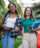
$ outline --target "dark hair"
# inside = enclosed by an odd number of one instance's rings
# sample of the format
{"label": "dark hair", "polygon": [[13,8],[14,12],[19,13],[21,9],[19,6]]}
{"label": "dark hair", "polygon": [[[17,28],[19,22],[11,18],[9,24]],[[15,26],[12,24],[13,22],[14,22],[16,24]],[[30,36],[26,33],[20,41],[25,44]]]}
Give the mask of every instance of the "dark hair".
{"label": "dark hair", "polygon": [[[15,7],[16,8],[16,5],[13,3],[10,3],[8,6],[8,8],[10,8],[10,5],[13,4]],[[19,15],[18,14],[18,13],[17,9],[15,9],[15,14]],[[8,13],[10,13],[10,10],[8,10],[7,14]]]}
{"label": "dark hair", "polygon": [[29,8],[31,9],[30,19],[32,20],[33,19],[32,8],[28,7],[26,7],[24,13],[24,19],[26,19],[26,9]]}
{"label": "dark hair", "polygon": [[10,5],[13,4],[15,7],[16,9],[16,5],[13,3],[10,3],[8,6],[9,9],[10,7]]}

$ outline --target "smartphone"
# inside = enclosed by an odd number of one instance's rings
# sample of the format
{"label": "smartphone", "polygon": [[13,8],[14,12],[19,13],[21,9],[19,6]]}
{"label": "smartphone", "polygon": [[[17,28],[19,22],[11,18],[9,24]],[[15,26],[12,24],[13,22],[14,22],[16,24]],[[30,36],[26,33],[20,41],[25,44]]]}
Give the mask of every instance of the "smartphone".
{"label": "smartphone", "polygon": [[31,29],[32,29],[32,27],[28,27]]}

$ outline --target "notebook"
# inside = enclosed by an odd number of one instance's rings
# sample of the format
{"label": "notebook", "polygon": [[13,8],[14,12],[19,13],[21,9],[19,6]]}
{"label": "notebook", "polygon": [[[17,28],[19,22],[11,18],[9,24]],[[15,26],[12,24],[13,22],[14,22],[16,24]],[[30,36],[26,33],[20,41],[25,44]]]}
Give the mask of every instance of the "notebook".
{"label": "notebook", "polygon": [[40,24],[40,20],[39,22],[35,22],[32,27],[34,28],[32,29],[36,29]]}

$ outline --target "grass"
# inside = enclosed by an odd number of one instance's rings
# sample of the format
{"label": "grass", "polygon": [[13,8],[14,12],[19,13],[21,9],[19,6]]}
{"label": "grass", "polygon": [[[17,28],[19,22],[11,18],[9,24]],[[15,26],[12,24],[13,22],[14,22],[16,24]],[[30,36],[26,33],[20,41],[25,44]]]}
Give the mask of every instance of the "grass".
{"label": "grass", "polygon": [[2,48],[2,44],[0,40],[0,48]]}
{"label": "grass", "polygon": [[[22,39],[20,38],[19,38],[15,41],[14,48],[18,48],[18,46],[22,43]],[[0,40],[0,48],[2,48],[2,44]]]}
{"label": "grass", "polygon": [[14,48],[18,48],[18,47],[22,42],[22,40],[23,39],[19,38],[15,41]]}

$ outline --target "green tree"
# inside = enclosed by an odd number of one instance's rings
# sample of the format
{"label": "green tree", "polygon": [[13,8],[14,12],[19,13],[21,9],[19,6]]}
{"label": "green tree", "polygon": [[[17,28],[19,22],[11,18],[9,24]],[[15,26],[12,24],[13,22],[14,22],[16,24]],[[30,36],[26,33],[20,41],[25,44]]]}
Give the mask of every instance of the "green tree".
{"label": "green tree", "polygon": [[40,3],[36,3],[32,5],[34,6],[32,8],[34,12],[35,16],[36,17],[40,17]]}
{"label": "green tree", "polygon": [[2,14],[3,16],[6,11],[5,8],[5,4],[4,0],[0,0],[0,17]]}
{"label": "green tree", "polygon": [[5,4],[4,0],[0,0],[0,24],[2,24],[3,23],[4,15],[6,12],[5,8]]}

